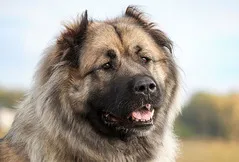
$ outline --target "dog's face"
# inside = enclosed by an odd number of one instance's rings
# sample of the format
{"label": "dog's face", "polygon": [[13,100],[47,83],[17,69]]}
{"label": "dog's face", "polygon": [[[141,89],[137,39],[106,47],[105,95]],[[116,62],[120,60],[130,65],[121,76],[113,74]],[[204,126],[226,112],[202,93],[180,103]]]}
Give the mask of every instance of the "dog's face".
{"label": "dog's face", "polygon": [[[148,131],[153,127],[155,118],[157,117],[157,113],[163,101],[165,90],[165,83],[164,83],[166,75],[164,68],[167,68],[165,62],[167,58],[163,50],[158,47],[151,37],[141,28],[134,24],[124,23],[120,22],[118,23],[102,23],[92,24],[89,36],[91,40],[84,48],[84,53],[81,57],[80,62],[80,68],[85,76],[91,78],[93,87],[87,100],[89,111],[88,117],[90,122],[98,129],[106,133],[114,134],[121,133],[129,135],[141,135]],[[88,62],[88,66],[84,64]]]}
{"label": "dog's face", "polygon": [[164,124],[166,120],[170,103],[174,99],[174,94],[177,88],[177,73],[174,61],[171,54],[172,48],[171,41],[159,30],[155,29],[153,24],[143,19],[141,13],[132,7],[129,7],[123,17],[112,20],[104,21],[88,21],[86,12],[82,17],[81,21],[67,27],[67,29],[58,40],[59,54],[60,61],[68,62],[69,67],[69,82],[67,89],[72,111],[76,120],[84,120],[90,123],[96,132],[112,137],[121,136],[144,136],[156,129],[163,130]]}

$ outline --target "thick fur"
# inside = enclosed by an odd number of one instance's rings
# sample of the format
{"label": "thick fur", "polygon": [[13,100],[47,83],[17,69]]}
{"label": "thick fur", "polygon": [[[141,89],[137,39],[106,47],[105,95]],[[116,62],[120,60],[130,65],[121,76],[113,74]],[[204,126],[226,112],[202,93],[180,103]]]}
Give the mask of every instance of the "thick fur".
{"label": "thick fur", "polygon": [[[154,24],[147,21],[142,13],[134,7],[131,6],[127,8],[125,15],[112,20],[100,21],[88,20],[87,11],[73,23],[66,25],[66,30],[61,33],[55,44],[47,49],[36,73],[33,86],[20,106],[11,129],[4,139],[0,143],[0,162],[25,162],[29,161],[36,162],[62,162],[71,161],[75,162],[84,161],[113,161],[118,162],[135,161],[147,161],[170,162],[175,161],[177,150],[177,141],[173,133],[173,123],[175,118],[180,110],[178,95],[179,88],[177,68],[172,55],[172,43],[163,32],[155,28]],[[126,102],[124,82],[119,82],[120,78],[126,82],[131,78],[139,75],[146,75],[155,80],[156,84],[161,86],[160,101],[160,106],[156,106],[156,115],[154,121],[154,126],[148,131],[143,133],[131,129],[131,134],[127,128],[125,133],[117,129],[113,134],[108,128],[103,125],[96,125],[100,122],[97,116],[91,115],[99,106],[106,107],[112,111],[119,105],[124,109],[125,105],[120,105],[122,100]],[[115,64],[114,70],[106,71],[101,69],[101,65],[114,58],[118,58]],[[142,65],[139,61],[138,55],[146,55],[150,55],[153,60],[147,65]],[[114,94],[109,91],[113,87],[119,86],[119,93]],[[137,105],[137,99],[133,98],[130,95],[126,97],[134,104]],[[103,54],[107,54],[107,58],[103,58]]]}

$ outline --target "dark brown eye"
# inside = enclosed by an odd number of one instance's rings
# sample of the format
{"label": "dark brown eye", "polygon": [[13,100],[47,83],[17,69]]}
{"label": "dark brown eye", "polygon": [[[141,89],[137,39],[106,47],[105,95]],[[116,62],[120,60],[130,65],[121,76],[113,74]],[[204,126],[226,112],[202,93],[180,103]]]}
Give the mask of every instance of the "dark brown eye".
{"label": "dark brown eye", "polygon": [[150,60],[151,62],[151,59],[147,57],[141,57],[142,62],[145,64],[147,64]]}
{"label": "dark brown eye", "polygon": [[110,62],[107,63],[102,65],[102,67],[104,70],[108,70],[108,69],[112,68],[112,66]]}

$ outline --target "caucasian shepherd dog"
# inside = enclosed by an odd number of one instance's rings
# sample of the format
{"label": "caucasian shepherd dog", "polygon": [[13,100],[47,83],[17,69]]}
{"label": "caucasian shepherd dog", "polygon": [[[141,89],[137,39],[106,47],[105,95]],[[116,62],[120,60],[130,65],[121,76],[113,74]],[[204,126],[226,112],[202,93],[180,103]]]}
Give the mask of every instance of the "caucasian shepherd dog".
{"label": "caucasian shepherd dog", "polygon": [[90,161],[111,162],[141,162],[149,161],[170,162],[175,161],[176,149],[176,140],[173,133],[173,122],[180,109],[177,103],[177,96],[179,87],[177,67],[172,54],[172,41],[160,30],[156,29],[154,23],[147,21],[142,12],[131,6],[126,9],[125,15],[110,20],[102,21],[89,20],[86,12],[73,23],[66,25],[66,29],[61,33],[54,45],[47,49],[36,73],[33,86],[26,98],[22,103],[9,132],[0,144],[0,162],[86,162]]}

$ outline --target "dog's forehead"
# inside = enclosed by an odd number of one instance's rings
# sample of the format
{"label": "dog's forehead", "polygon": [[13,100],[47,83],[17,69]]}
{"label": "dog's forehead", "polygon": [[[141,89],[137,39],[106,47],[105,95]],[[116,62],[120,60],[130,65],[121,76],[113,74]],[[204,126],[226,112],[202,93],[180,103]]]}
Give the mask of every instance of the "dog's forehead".
{"label": "dog's forehead", "polygon": [[[163,50],[159,47],[157,45],[147,32],[143,28],[136,24],[124,22],[116,21],[118,22],[92,22],[89,27],[87,34],[87,38],[82,49],[82,54],[81,61],[85,63],[94,63],[97,58],[101,57],[106,54],[110,50],[114,50],[120,57],[124,57],[124,55],[133,55],[135,52],[135,47],[139,46],[149,53],[151,54],[155,54],[155,57],[163,57]],[[88,57],[93,55],[96,57]]]}
{"label": "dog's forehead", "polygon": [[130,25],[126,23],[118,23],[114,25],[119,34],[120,32],[120,37],[122,41],[122,43],[124,47],[129,53],[133,53],[135,47],[139,46],[145,50],[152,52],[150,53],[160,54],[161,52],[160,48],[157,45],[152,38],[143,28],[138,25],[133,24],[131,25]]}
{"label": "dog's forehead", "polygon": [[88,33],[88,40],[90,44],[90,48],[96,47],[95,48],[95,49],[102,48],[100,49],[105,48],[105,49],[110,48],[119,50],[120,54],[124,55],[125,54],[130,53],[133,48],[137,46],[142,46],[145,48],[150,49],[155,51],[160,50],[159,48],[151,37],[143,28],[136,24],[132,23],[118,21],[116,22],[96,22],[91,24],[93,25],[90,25],[90,29]]}
{"label": "dog's forehead", "polygon": [[96,55],[100,55],[104,53],[104,50],[106,50],[110,49],[118,51],[120,53],[124,53],[124,48],[121,41],[117,35],[117,34],[115,31],[115,30],[114,26],[111,25],[106,23],[100,22],[95,22],[91,24],[87,33],[86,46],[86,50],[93,50],[96,52],[92,52]]}

